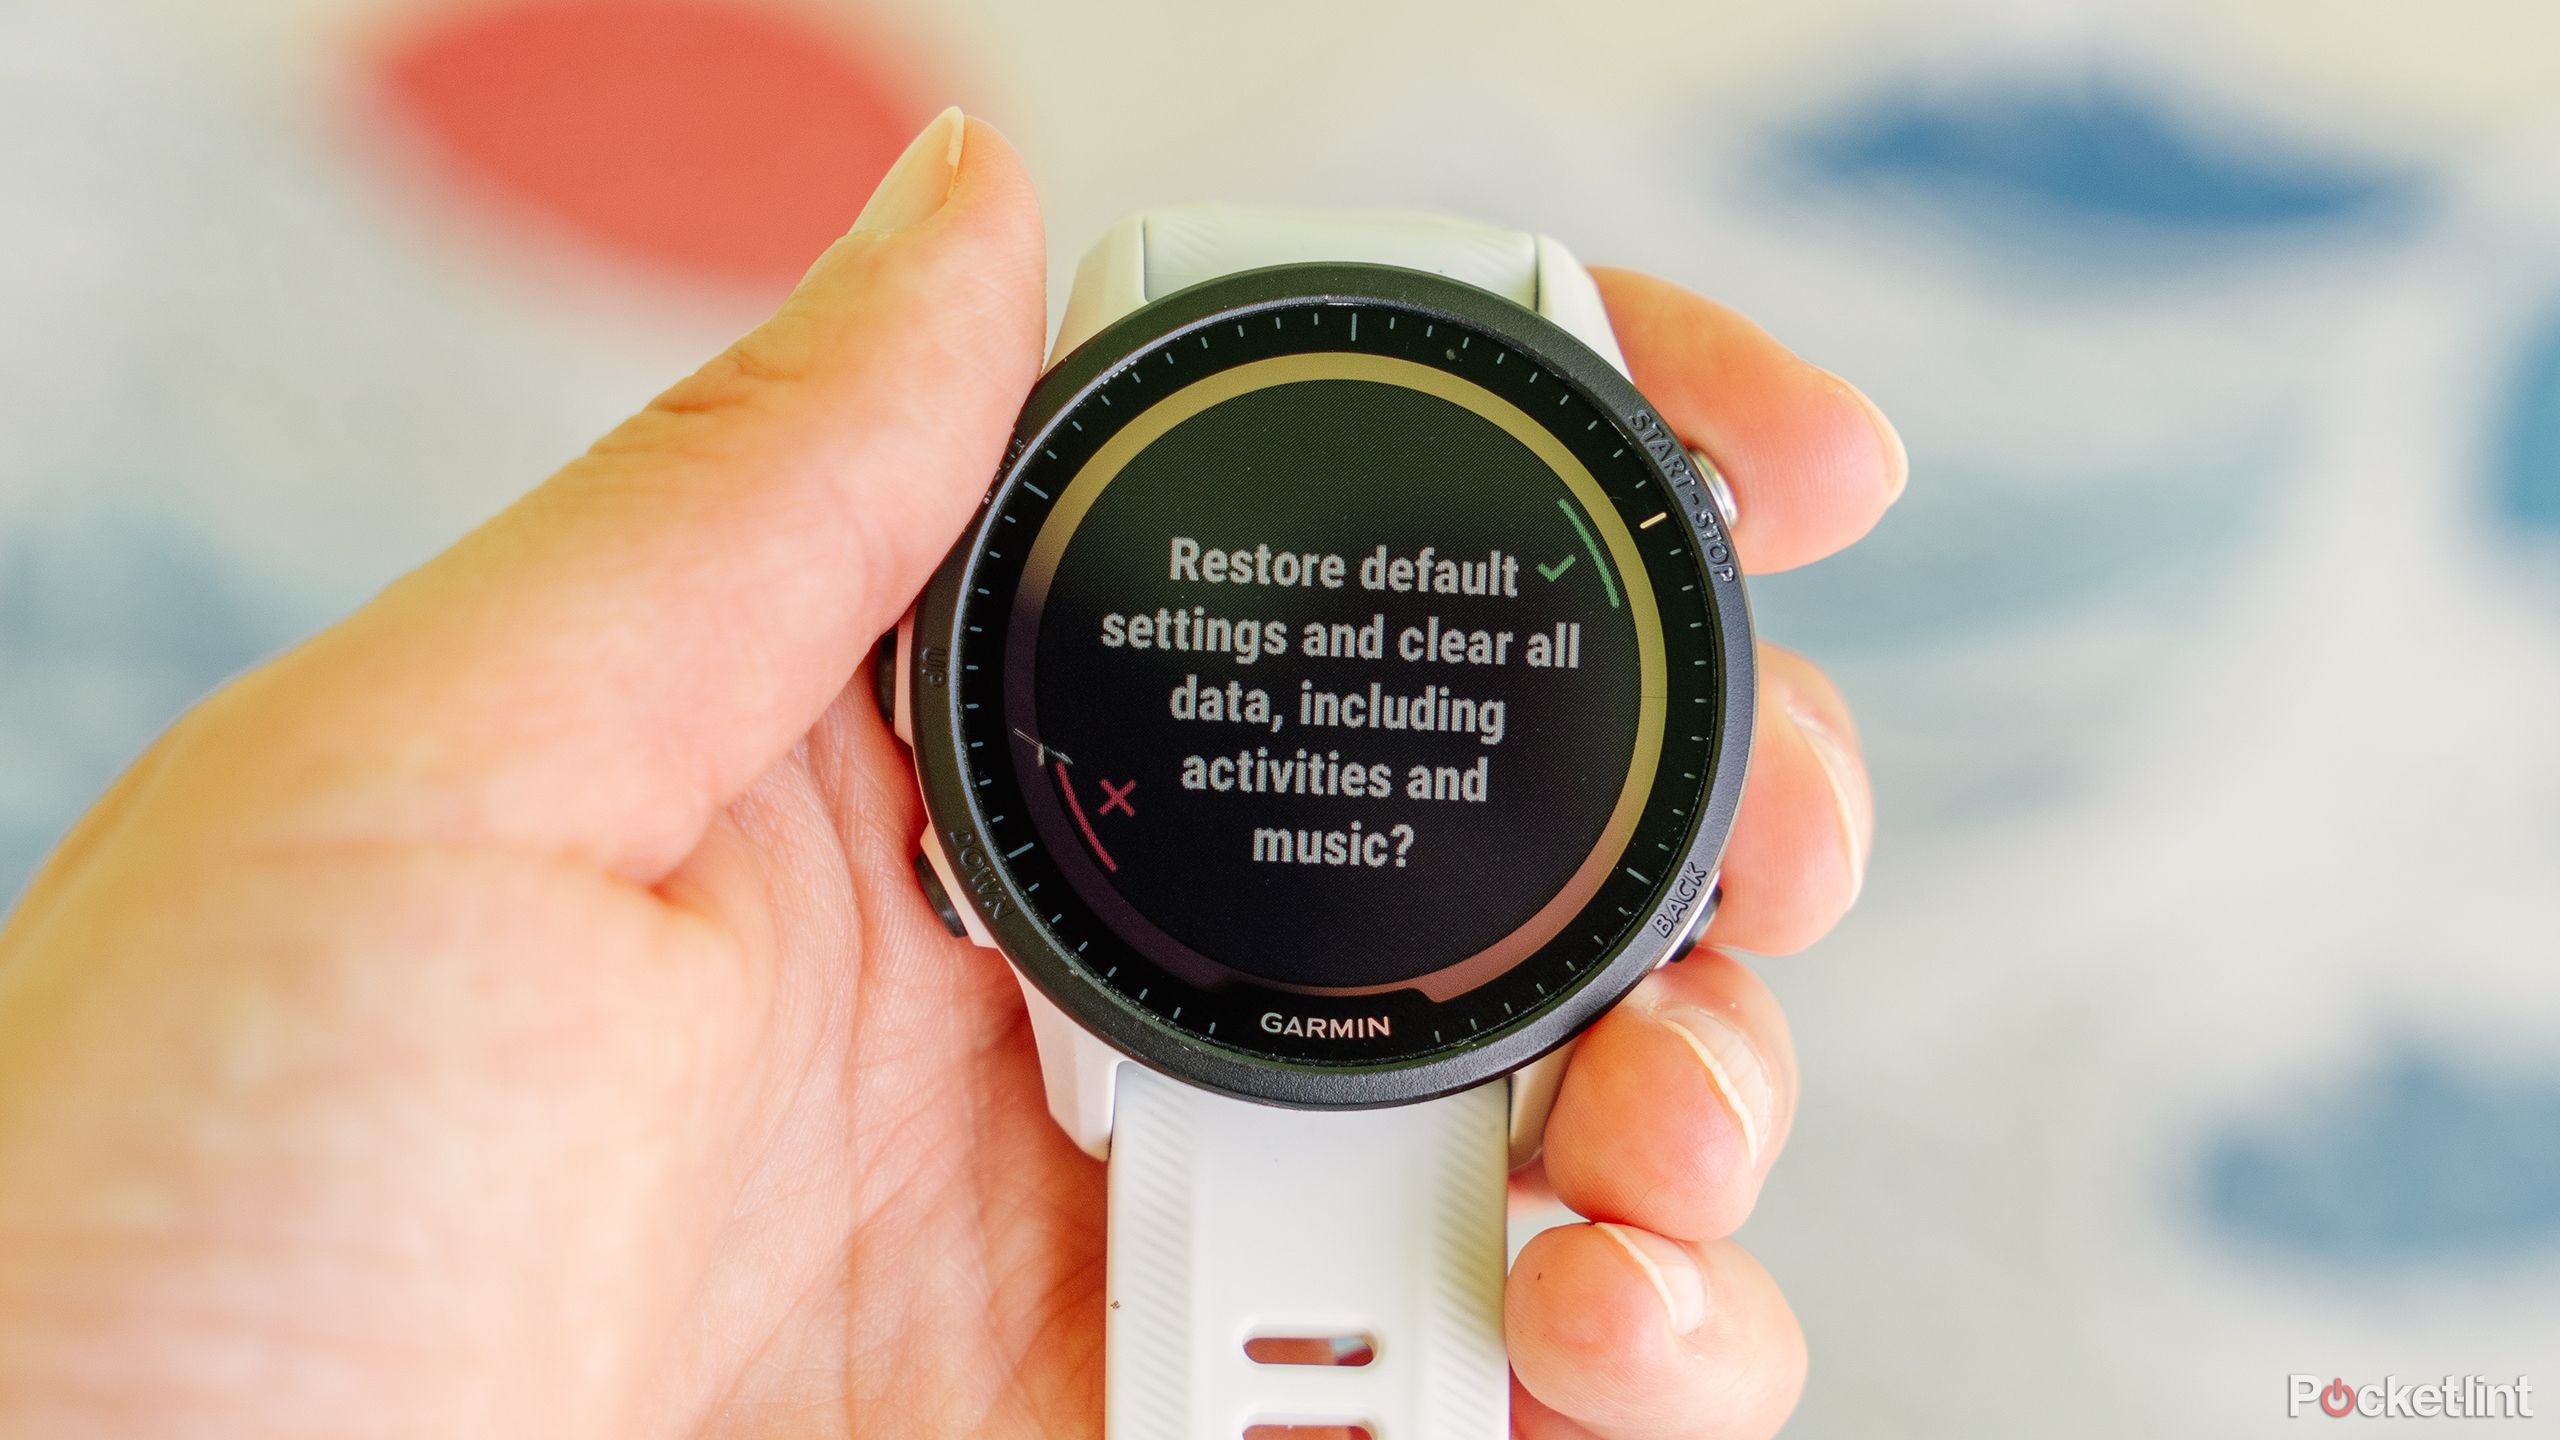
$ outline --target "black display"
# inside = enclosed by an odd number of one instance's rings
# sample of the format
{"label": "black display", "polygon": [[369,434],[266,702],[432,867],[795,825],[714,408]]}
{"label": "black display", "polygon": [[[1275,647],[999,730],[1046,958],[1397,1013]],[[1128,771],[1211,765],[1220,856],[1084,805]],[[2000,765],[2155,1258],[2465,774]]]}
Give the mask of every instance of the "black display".
{"label": "black display", "polygon": [[[1067,973],[1025,962],[1069,1006],[1091,984],[1192,1044],[1297,1065],[1376,1067],[1487,1045],[1554,1012],[1632,950],[1663,951],[1699,907],[1739,778],[1717,773],[1730,741],[1728,642],[1742,629],[1713,596],[1736,581],[1715,520],[1651,415],[1594,398],[1590,375],[1442,309],[1326,295],[1203,320],[1151,339],[1026,430],[953,587],[949,651],[919,651],[920,683],[945,686],[968,828],[943,827],[965,887],[998,930],[1030,924]],[[1129,1043],[1107,1014],[1094,1028]]]}
{"label": "black display", "polygon": [[1622,578],[1600,535],[1628,543],[1615,513],[1593,515],[1556,470],[1502,423],[1529,429],[1518,410],[1442,372],[1358,355],[1268,361],[1229,384],[1159,402],[1189,413],[1116,467],[1099,460],[1069,484],[1072,498],[1037,543],[1032,569],[1057,556],[1050,583],[1022,587],[1006,693],[1015,759],[1045,840],[1082,896],[1136,947],[1203,985],[1241,975],[1282,987],[1339,992],[1406,985],[1453,995],[1542,945],[1598,882],[1583,872],[1630,789],[1642,702],[1636,600],[1654,612],[1647,578]]}

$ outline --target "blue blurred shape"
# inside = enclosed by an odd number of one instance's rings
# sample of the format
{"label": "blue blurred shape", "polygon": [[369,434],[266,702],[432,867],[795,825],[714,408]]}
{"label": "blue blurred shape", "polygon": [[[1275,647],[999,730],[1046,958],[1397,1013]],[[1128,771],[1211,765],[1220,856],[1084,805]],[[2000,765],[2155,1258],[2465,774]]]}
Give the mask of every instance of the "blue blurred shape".
{"label": "blue blurred shape", "polygon": [[1954,643],[2012,629],[2023,621],[2102,615],[2105,623],[2182,627],[2210,593],[2202,589],[2235,569],[2265,534],[2265,496],[2295,465],[2289,434],[2271,425],[2255,433],[2171,436],[2155,452],[2073,470],[2029,471],[2012,459],[1946,447],[1932,458],[1927,484],[1895,508],[1893,519],[1853,549],[1819,565],[1753,580],[1753,600],[1787,644],[1854,657],[1878,652],[1906,656],[1916,646]]}
{"label": "blue blurred shape", "polygon": [[1787,156],[1799,170],[1829,181],[1900,186],[1980,221],[2003,218],[1973,214],[1985,203],[2008,216],[2024,210],[2075,224],[2228,235],[2360,221],[2405,209],[2417,189],[2413,178],[2374,165],[2322,156],[2232,127],[2178,116],[2170,107],[2115,81],[2030,80],[2021,84],[1988,79],[1963,89],[1908,86],[1883,93],[1792,137]]}
{"label": "blue blurred shape", "polygon": [[2201,1156],[2201,1202],[2209,1223],[2245,1244],[2338,1267],[2493,1260],[2560,1241],[2560,1076],[2502,1073],[2458,1064],[2442,1053],[2404,1045],[2300,1111],[2237,1123],[2206,1139]]}
{"label": "blue blurred shape", "polygon": [[2503,520],[2527,534],[2546,535],[2560,533],[2560,311],[2548,313],[2528,343],[2513,386],[2513,398],[2494,483]]}
{"label": "blue blurred shape", "polygon": [[39,859],[124,766],[190,703],[285,638],[279,619],[251,600],[214,560],[162,518],[60,507],[0,529],[0,747],[5,747],[5,770],[0,770],[0,910],[20,891]]}

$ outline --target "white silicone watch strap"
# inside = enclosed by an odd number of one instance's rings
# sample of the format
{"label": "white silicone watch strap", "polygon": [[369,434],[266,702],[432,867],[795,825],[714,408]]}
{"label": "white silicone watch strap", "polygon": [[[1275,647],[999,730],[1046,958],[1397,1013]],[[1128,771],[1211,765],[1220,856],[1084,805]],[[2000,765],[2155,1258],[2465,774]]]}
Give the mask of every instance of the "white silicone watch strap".
{"label": "white silicone watch strap", "polygon": [[1275,264],[1327,260],[1390,264],[1440,273],[1519,302],[1566,330],[1623,371],[1625,366],[1597,286],[1568,250],[1552,238],[1430,215],[1316,214],[1219,204],[1192,204],[1132,215],[1115,224],[1079,265],[1052,354],[1061,357],[1140,304],[1218,275]]}
{"label": "white silicone watch strap", "polygon": [[[1119,1080],[1110,1181],[1107,1436],[1120,1440],[1239,1440],[1250,1425],[1363,1425],[1379,1440],[1498,1440],[1508,1432],[1508,1384],[1500,1321],[1505,1259],[1506,1091],[1499,1083],[1421,1105],[1366,1111],[1299,1112],[1239,1102],[1130,1066]],[[1367,1364],[1261,1364],[1246,1352],[1254,1339],[1352,1341],[1369,1348]]]}
{"label": "white silicone watch strap", "polygon": [[1529,308],[1537,305],[1537,236],[1437,215],[1330,214],[1199,203],[1147,212],[1143,217],[1146,290],[1150,299],[1227,273],[1271,265],[1324,260],[1387,264],[1438,273],[1494,292]]}
{"label": "white silicone watch strap", "polygon": [[[1106,1426],[1108,1440],[1241,1440],[1251,1425],[1360,1425],[1376,1440],[1499,1440],[1508,1433],[1508,1377],[1501,1332],[1507,1170],[1512,1154],[1512,1087],[1507,1080],[1425,1104],[1370,1111],[1297,1112],[1214,1095],[1130,1064],[1117,1079],[1110,1157]],[[1324,215],[1196,204],[1136,217],[1139,295],[1148,300],[1235,270],[1324,259],[1389,264],[1442,273],[1548,314],[1616,362],[1617,350],[1590,279],[1552,240],[1435,216]],[[1267,1364],[1246,1352],[1255,1339],[1350,1342],[1369,1347],[1367,1364]]]}

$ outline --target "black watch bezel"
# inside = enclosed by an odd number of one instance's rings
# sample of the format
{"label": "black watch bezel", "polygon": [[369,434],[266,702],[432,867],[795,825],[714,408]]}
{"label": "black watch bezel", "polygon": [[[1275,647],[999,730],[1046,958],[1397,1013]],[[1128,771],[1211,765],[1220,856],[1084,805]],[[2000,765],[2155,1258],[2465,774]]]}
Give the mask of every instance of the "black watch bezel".
{"label": "black watch bezel", "polygon": [[[1750,749],[1756,686],[1752,625],[1739,563],[1715,498],[1666,424],[1617,368],[1555,323],[1502,296],[1434,274],[1381,265],[1329,263],[1270,267],[1218,277],[1141,306],[1082,343],[1040,377],[1020,414],[1006,457],[975,518],[916,602],[906,678],[916,764],[933,835],[949,864],[956,894],[1029,981],[1080,1025],[1138,1063],[1206,1088],[1261,1102],[1303,1108],[1367,1108],[1414,1103],[1463,1090],[1510,1073],[1564,1044],[1613,1006],[1651,970],[1689,942],[1714,901],[1715,874],[1741,797]],[[1310,306],[1385,307],[1487,333],[1583,394],[1641,456],[1687,536],[1704,592],[1716,655],[1710,768],[1685,838],[1620,940],[1560,997],[1520,1022],[1428,1056],[1376,1064],[1297,1061],[1250,1053],[1179,1030],[1089,975],[1025,900],[1013,867],[992,841],[967,763],[956,671],[964,665],[963,606],[1006,498],[1044,439],[1141,358],[1201,328]]]}

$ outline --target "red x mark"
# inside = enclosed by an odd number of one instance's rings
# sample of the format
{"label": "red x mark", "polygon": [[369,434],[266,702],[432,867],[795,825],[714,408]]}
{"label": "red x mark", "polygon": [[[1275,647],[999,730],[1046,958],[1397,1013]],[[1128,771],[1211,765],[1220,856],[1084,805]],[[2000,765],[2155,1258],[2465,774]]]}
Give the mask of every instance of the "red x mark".
{"label": "red x mark", "polygon": [[1109,780],[1098,780],[1107,798],[1098,809],[1097,814],[1108,814],[1116,807],[1135,818],[1135,809],[1128,799],[1137,782],[1133,781],[1121,786],[1115,786]]}

